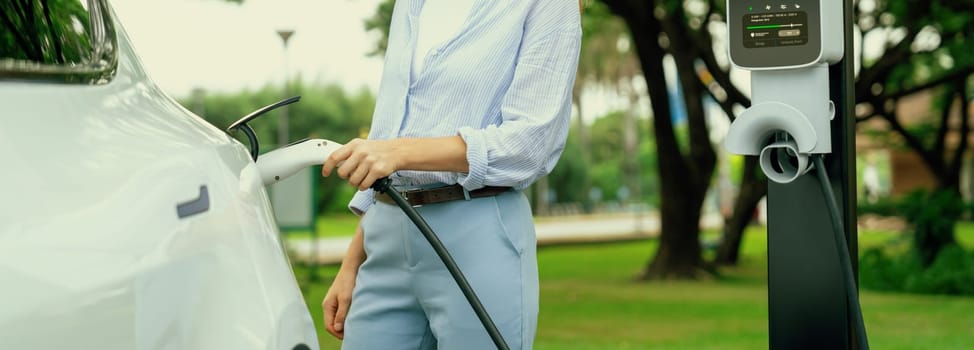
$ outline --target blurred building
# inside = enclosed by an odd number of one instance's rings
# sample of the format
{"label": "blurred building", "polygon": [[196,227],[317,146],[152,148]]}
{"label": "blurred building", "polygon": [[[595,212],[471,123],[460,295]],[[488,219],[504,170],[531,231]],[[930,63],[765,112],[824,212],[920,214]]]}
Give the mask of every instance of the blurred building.
{"label": "blurred building", "polygon": [[[925,164],[921,156],[908,147],[901,137],[891,129],[887,121],[879,117],[860,123],[857,127],[858,164],[857,169],[861,197],[867,195],[865,183],[868,174],[864,173],[868,167],[879,167],[878,171],[881,195],[897,197],[917,189],[933,190],[937,184],[936,178]],[[932,124],[934,129],[939,126],[940,111],[933,108],[939,98],[931,89],[900,99],[896,107],[904,127],[908,130],[916,130]],[[945,152],[949,158],[958,146],[961,139],[960,128],[961,104],[953,102],[949,116],[948,131],[945,141]],[[966,200],[974,199],[974,164],[971,153],[969,149],[964,155],[960,179],[961,192]],[[919,140],[929,147],[933,140],[928,138]],[[967,115],[974,115],[974,104],[965,105],[972,112]],[[967,135],[971,141],[970,145],[974,145],[974,139]]]}

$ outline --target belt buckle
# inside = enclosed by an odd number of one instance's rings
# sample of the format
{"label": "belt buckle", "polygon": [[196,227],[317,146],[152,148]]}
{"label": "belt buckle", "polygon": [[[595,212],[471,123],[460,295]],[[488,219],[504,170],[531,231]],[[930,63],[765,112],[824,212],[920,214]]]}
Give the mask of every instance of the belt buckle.
{"label": "belt buckle", "polygon": [[[410,193],[417,190],[397,190],[397,191],[406,202],[409,203]],[[415,208],[422,207],[422,205],[420,204],[414,204],[416,205],[411,204],[411,206]]]}

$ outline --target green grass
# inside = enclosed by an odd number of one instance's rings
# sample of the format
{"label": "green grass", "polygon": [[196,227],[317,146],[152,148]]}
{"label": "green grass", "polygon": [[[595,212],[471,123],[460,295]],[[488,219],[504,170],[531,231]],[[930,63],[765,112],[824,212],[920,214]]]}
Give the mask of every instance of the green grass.
{"label": "green grass", "polygon": [[[541,281],[541,307],[536,349],[754,349],[767,348],[766,238],[763,228],[753,228],[747,233],[742,252],[741,267],[722,269],[720,279],[691,282],[636,283],[632,280],[657,247],[654,241],[542,248],[539,254]],[[876,349],[967,349],[974,345],[974,298],[880,293],[863,291],[861,300],[871,346]],[[320,303],[338,268],[328,267],[321,270],[319,283],[304,283],[306,298],[318,326],[322,349],[337,349],[340,344],[322,330]],[[860,235],[861,248],[879,245],[900,235],[893,232],[865,232]],[[968,247],[974,247],[974,224],[966,223],[960,226],[958,239]],[[300,269],[296,272],[302,281],[307,275],[306,270]]]}
{"label": "green grass", "polygon": [[[359,221],[359,217],[349,212],[345,213],[337,213],[319,216],[316,221],[316,226],[319,237],[331,237],[352,236]],[[308,230],[288,230],[283,234],[290,239],[305,239],[311,237],[311,232]]]}

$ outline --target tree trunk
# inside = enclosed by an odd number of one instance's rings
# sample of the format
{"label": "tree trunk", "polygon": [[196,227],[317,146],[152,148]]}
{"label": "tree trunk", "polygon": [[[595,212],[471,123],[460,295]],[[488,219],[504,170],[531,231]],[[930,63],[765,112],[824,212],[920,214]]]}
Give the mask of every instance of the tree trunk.
{"label": "tree trunk", "polygon": [[642,280],[695,279],[701,276],[701,272],[707,271],[704,265],[699,237],[699,223],[702,196],[683,195],[666,192],[674,190],[664,190],[661,211],[662,225],[658,251],[639,277]]}
{"label": "tree trunk", "polygon": [[[702,121],[702,105],[693,105],[701,96],[700,88],[683,86],[686,92],[691,133],[691,149],[689,157],[685,157],[681,152],[671,117],[668,91],[662,66],[665,53],[658,40],[662,31],[659,21],[653,16],[653,3],[638,1],[604,1],[613,12],[623,17],[631,31],[652,104],[653,116],[653,132],[656,137],[661,193],[661,229],[658,251],[638,278],[642,280],[661,279],[690,279],[699,277],[705,266],[702,258],[699,237],[699,224],[702,204],[715,163],[715,159],[708,165],[706,161],[713,150],[708,153],[709,140],[705,131],[701,135],[700,130],[706,125],[692,125]],[[695,80],[696,76],[683,76],[684,82]],[[700,136],[704,136],[706,145],[700,145]],[[680,74],[693,74],[693,70],[684,72],[681,68]]]}
{"label": "tree trunk", "polygon": [[629,107],[624,114],[623,146],[624,152],[623,166],[624,176],[624,182],[629,192],[629,199],[638,201],[640,194],[639,161],[639,139],[638,126],[636,120],[636,102],[639,97],[633,98],[634,93],[630,91],[635,89],[631,86],[621,88],[617,91],[621,94],[628,94],[630,101]]}
{"label": "tree trunk", "polygon": [[536,190],[536,210],[535,212],[537,215],[544,216],[548,215],[550,211],[548,197],[549,195],[548,176],[543,176],[537,180],[534,186]]}
{"label": "tree trunk", "polygon": [[[676,155],[686,171],[675,171],[671,167],[660,168],[662,187],[670,189],[663,191],[663,198],[671,204],[662,206],[662,230],[659,250],[643,274],[643,278],[658,279],[678,278],[683,279],[700,277],[700,272],[713,272],[712,268],[703,262],[699,238],[700,232],[699,225],[703,205],[716,165],[716,154],[708,131],[705,111],[703,107],[704,88],[697,75],[694,63],[695,48],[690,46],[691,41],[684,26],[682,7],[674,6],[664,15],[658,17],[659,27],[669,39],[669,52],[673,57],[677,68],[678,80],[683,93],[683,104],[686,108],[690,146],[686,155],[681,153],[675,142],[657,146],[661,157],[664,153]],[[668,122],[666,131],[672,139],[675,133],[672,123]],[[662,64],[658,68],[662,73]]]}
{"label": "tree trunk", "polygon": [[748,156],[745,162],[740,190],[735,200],[732,216],[726,220],[723,229],[722,238],[713,263],[717,265],[737,265],[744,232],[748,225],[752,222],[757,205],[763,197],[767,195],[768,185],[766,178],[758,176],[759,169],[757,156]]}
{"label": "tree trunk", "polygon": [[[584,122],[581,96],[582,92],[581,86],[576,86],[573,90],[572,98],[574,103],[577,108],[577,128],[583,164],[588,168],[592,165],[589,135],[589,131]],[[583,186],[580,190],[582,194],[582,205],[585,213],[591,213],[594,206],[588,195],[592,186],[591,175],[585,175]]]}

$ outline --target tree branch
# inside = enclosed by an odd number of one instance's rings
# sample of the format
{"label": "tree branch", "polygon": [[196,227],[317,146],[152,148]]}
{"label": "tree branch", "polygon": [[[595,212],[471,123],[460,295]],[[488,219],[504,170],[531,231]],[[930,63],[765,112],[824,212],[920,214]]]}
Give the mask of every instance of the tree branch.
{"label": "tree branch", "polygon": [[880,100],[897,99],[944,84],[951,81],[955,81],[959,79],[965,79],[969,76],[974,74],[974,66],[965,66],[965,67],[957,69],[940,77],[916,86],[891,93],[885,93],[877,96]]}
{"label": "tree branch", "polygon": [[[713,92],[708,88],[704,87],[704,91],[706,91],[717,103],[728,118],[732,123],[736,120],[736,116],[733,109],[735,103],[729,99],[722,101],[715,96]],[[702,81],[700,85],[703,85]]]}
{"label": "tree branch", "polygon": [[673,56],[677,67],[679,84],[683,89],[683,101],[687,111],[688,125],[690,138],[689,167],[696,169],[691,174],[695,182],[709,182],[713,166],[716,161],[716,153],[710,140],[705,111],[703,110],[702,97],[704,92],[700,90],[702,85],[693,65],[694,57],[699,57],[699,51],[689,41],[688,33],[692,30],[684,25],[686,21],[686,15],[683,11],[681,6],[672,6],[671,12],[659,19],[662,30],[669,37],[670,47],[668,53]]}
{"label": "tree branch", "polygon": [[737,104],[747,107],[751,105],[750,99],[742,93],[730,79],[729,71],[721,69],[716,59],[712,44],[713,39],[708,30],[709,19],[713,13],[712,11],[716,4],[711,0],[710,12],[706,17],[707,19],[701,28],[697,35],[690,34],[689,36],[697,49],[698,55],[716,81],[725,91],[728,99]]}
{"label": "tree branch", "polygon": [[876,105],[877,101],[871,101],[871,103],[877,111],[882,111],[875,114],[884,118],[893,130],[899,134],[904,139],[908,146],[920,155],[924,162],[928,165],[929,169],[936,173],[935,175],[939,175],[943,173],[944,168],[942,158],[939,156],[934,155],[925,148],[920,140],[910,133],[903,127],[898,118],[898,113],[895,108],[891,111],[887,111],[883,110],[881,105]]}
{"label": "tree branch", "polygon": [[945,149],[946,139],[949,127],[949,122],[954,99],[956,91],[953,90],[951,85],[946,92],[945,90],[944,97],[945,101],[943,109],[941,113],[940,123],[935,140],[934,146],[932,151],[934,154],[945,155]]}
{"label": "tree branch", "polygon": [[[937,78],[913,87],[890,93],[886,93],[872,97],[863,97],[870,106],[875,110],[879,101],[897,100],[944,84],[951,81],[955,81],[959,79],[965,79],[974,74],[974,66],[968,66],[954,71]],[[881,115],[875,111],[863,117],[857,117],[856,122],[858,123],[870,120]],[[877,101],[875,103],[869,102],[871,100]]]}
{"label": "tree branch", "polygon": [[950,175],[955,183],[959,177],[963,161],[963,157],[967,150],[969,145],[970,123],[970,106],[967,100],[968,92],[968,88],[967,79],[959,79],[956,83],[957,94],[959,98],[961,124],[959,145],[955,150],[950,166]]}
{"label": "tree branch", "polygon": [[870,120],[878,116],[878,114],[874,113],[872,113],[871,114],[861,117],[857,117],[856,120],[856,124]]}
{"label": "tree branch", "polygon": [[856,96],[864,96],[871,95],[870,90],[872,85],[878,82],[880,78],[887,77],[890,71],[910,56],[910,47],[916,36],[918,31],[914,29],[908,29],[907,36],[896,45],[886,51],[880,59],[873,65],[869,67],[864,67],[861,69],[855,90]]}

